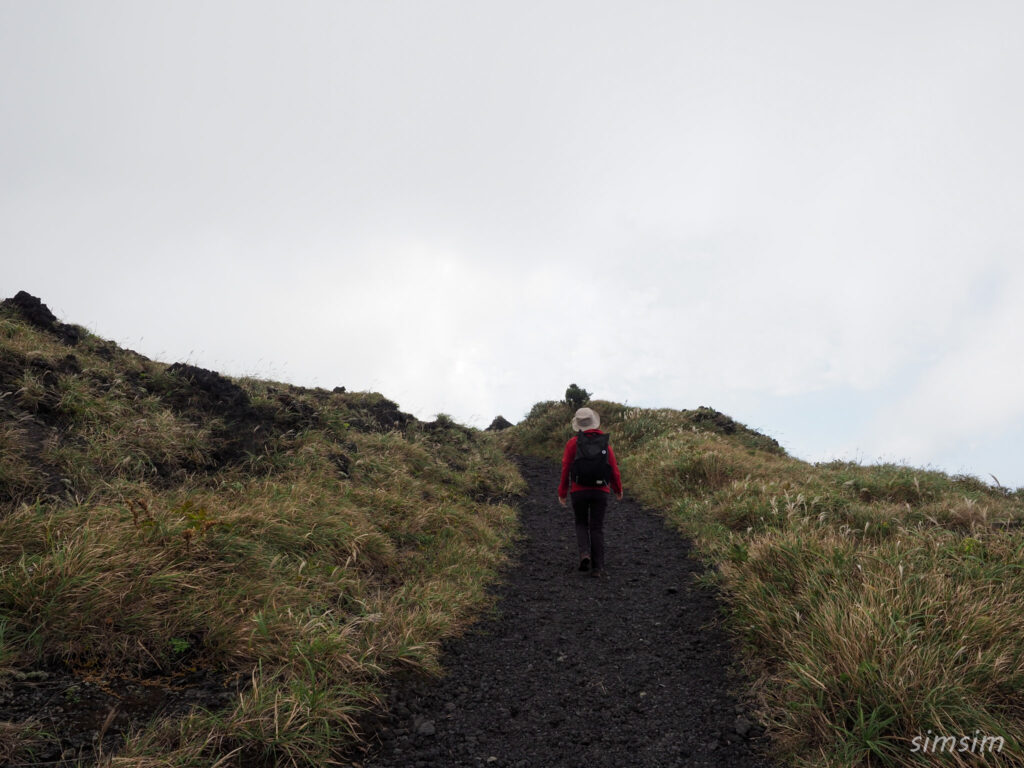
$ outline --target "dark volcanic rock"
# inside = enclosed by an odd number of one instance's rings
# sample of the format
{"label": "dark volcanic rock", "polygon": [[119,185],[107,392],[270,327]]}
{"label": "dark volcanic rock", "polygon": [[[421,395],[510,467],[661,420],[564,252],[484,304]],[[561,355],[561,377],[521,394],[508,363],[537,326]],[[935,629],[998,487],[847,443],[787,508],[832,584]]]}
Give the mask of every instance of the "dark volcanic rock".
{"label": "dark volcanic rock", "polygon": [[738,768],[769,768],[762,733],[733,692],[744,686],[732,670],[732,647],[720,624],[719,595],[693,581],[704,568],[688,554],[691,546],[657,516],[630,500],[612,502],[606,520],[607,578],[597,579],[578,571],[571,513],[555,502],[559,465],[535,459],[521,459],[522,472],[530,484],[529,495],[520,502],[524,539],[497,592],[497,610],[462,637],[447,643],[441,660],[448,672],[440,681],[413,679],[395,687],[389,704],[393,717],[375,731],[365,767],[567,766],[593,768],[685,766],[734,766]]}
{"label": "dark volcanic rock", "polygon": [[445,414],[438,414],[434,421],[421,423],[421,427],[428,432],[442,432],[448,430],[453,430],[459,432],[472,440],[474,432],[473,429],[458,423],[453,420]]}
{"label": "dark volcanic rock", "polygon": [[280,405],[280,409],[277,415],[277,421],[283,428],[298,430],[318,426],[320,422],[318,411],[312,406],[287,393],[277,393],[276,400]]}
{"label": "dark volcanic rock", "polygon": [[499,431],[512,427],[512,423],[507,420],[502,416],[498,415],[487,428],[487,431]]}
{"label": "dark volcanic rock", "polygon": [[251,403],[248,394],[235,384],[216,372],[183,363],[174,363],[168,367],[167,372],[178,376],[190,385],[171,392],[166,398],[169,403],[179,409],[196,408],[213,414],[229,416],[236,415],[248,416],[251,409]]}
{"label": "dark volcanic rock", "polygon": [[404,429],[413,419],[412,415],[400,411],[398,405],[394,402],[386,398],[382,398],[377,402],[370,409],[381,428],[387,430],[392,428],[399,429]]}
{"label": "dark volcanic rock", "polygon": [[261,412],[254,407],[247,393],[237,385],[216,372],[183,363],[175,363],[168,367],[170,387],[160,394],[164,401],[178,413],[197,422],[202,422],[212,418],[219,418],[221,423],[215,427],[214,435],[221,446],[213,458],[217,465],[222,465],[259,451],[268,435],[273,422],[272,414]]}
{"label": "dark volcanic rock", "polygon": [[707,406],[701,406],[695,410],[686,412],[690,420],[695,426],[703,429],[725,435],[739,435],[748,439],[754,438],[758,446],[774,453],[785,453],[777,440],[737,422],[727,415]]}
{"label": "dark volcanic rock", "polygon": [[690,414],[690,418],[694,423],[725,435],[733,435],[740,429],[741,425],[730,417],[718,411],[706,406],[701,406]]}
{"label": "dark volcanic rock", "polygon": [[2,306],[14,309],[31,325],[39,329],[52,333],[60,338],[64,343],[72,346],[79,343],[82,335],[79,328],[61,323],[47,306],[38,298],[31,295],[24,291],[20,291],[12,298],[7,299],[2,302]]}
{"label": "dark volcanic rock", "polygon": [[384,397],[379,397],[368,403],[362,402],[356,406],[356,410],[349,420],[353,427],[360,430],[379,432],[388,432],[394,430],[402,431],[416,420],[411,414],[400,411],[398,404]]}

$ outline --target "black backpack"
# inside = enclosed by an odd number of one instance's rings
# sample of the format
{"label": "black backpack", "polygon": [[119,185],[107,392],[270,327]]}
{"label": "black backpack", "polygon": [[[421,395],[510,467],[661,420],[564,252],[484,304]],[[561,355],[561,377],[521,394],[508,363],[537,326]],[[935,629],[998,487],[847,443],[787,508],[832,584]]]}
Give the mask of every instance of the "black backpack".
{"label": "black backpack", "polygon": [[587,434],[581,431],[577,435],[577,440],[575,456],[570,469],[570,479],[578,485],[589,487],[603,487],[611,481],[611,468],[608,456],[609,442],[609,434]]}

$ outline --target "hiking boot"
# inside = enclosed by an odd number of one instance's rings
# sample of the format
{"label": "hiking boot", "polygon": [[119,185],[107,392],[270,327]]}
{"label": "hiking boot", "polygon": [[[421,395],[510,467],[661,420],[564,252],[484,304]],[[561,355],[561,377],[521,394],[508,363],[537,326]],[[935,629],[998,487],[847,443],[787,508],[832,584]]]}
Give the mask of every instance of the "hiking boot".
{"label": "hiking boot", "polygon": [[604,569],[593,569],[590,573],[591,577],[600,579],[604,579],[607,577],[606,573]]}
{"label": "hiking boot", "polygon": [[588,555],[583,555],[585,556],[581,556],[580,561],[578,568],[579,571],[585,572],[590,570],[591,560]]}

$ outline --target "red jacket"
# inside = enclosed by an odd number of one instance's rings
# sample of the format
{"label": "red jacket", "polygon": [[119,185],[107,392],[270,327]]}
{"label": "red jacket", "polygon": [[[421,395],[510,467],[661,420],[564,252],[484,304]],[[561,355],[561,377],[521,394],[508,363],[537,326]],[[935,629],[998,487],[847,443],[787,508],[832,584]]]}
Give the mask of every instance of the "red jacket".
{"label": "red jacket", "polygon": [[[573,436],[567,443],[563,454],[561,478],[558,490],[558,498],[565,498],[570,491],[574,491],[598,488],[606,492],[614,491],[616,495],[622,495],[622,487],[620,474],[614,454],[610,444],[608,448],[608,458],[611,470],[611,485],[592,487],[579,485],[574,482],[569,490],[569,479],[570,469],[575,457],[577,436]],[[588,430],[584,434],[605,434],[598,429]]]}

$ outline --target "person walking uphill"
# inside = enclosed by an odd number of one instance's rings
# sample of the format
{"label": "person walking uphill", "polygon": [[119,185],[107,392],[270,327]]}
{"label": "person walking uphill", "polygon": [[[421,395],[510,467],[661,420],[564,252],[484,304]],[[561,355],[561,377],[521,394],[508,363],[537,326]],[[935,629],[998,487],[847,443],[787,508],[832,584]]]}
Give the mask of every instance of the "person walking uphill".
{"label": "person walking uphill", "polygon": [[572,429],[578,433],[567,442],[563,455],[558,497],[562,506],[567,506],[567,496],[571,495],[579,555],[579,571],[591,570],[591,575],[599,577],[604,574],[604,519],[610,494],[614,492],[620,501],[623,494],[620,473],[607,434],[599,430],[600,418],[592,409],[584,407],[577,410],[572,421]]}

